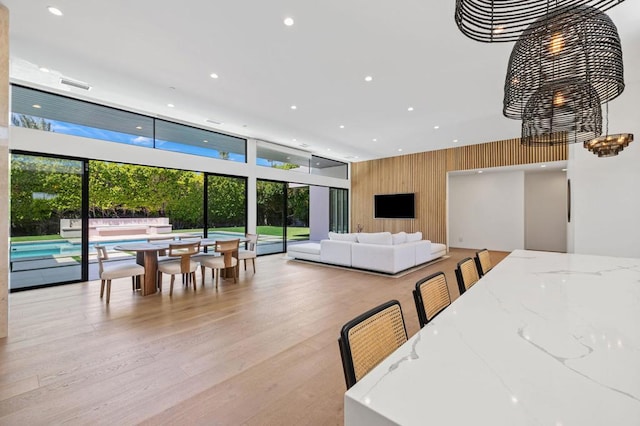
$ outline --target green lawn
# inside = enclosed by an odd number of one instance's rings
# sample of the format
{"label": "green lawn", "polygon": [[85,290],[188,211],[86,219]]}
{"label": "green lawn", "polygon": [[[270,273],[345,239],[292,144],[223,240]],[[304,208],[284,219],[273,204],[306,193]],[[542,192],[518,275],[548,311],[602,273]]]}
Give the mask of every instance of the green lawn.
{"label": "green lawn", "polygon": [[43,235],[29,236],[11,237],[10,241],[13,242],[22,242],[33,241],[54,240],[58,240],[63,238],[58,234],[53,234],[51,235]]}
{"label": "green lawn", "polygon": [[[309,227],[287,227],[287,239],[308,239],[309,235]],[[257,226],[257,232],[259,235],[280,236],[282,235],[282,227],[272,226]],[[244,233],[244,227],[227,227],[225,228],[216,228],[211,230],[217,231],[232,232],[237,232]]]}

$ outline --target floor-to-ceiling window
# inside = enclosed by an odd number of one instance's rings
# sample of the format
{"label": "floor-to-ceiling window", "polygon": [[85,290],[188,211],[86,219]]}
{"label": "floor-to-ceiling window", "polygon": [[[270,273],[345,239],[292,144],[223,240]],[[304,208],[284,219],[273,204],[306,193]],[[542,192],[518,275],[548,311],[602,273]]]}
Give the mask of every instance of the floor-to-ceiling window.
{"label": "floor-to-ceiling window", "polygon": [[339,188],[329,188],[329,230],[333,232],[344,233],[349,232],[348,196],[348,190]]}
{"label": "floor-to-ceiling window", "polygon": [[83,252],[82,248],[83,228],[82,211],[85,162],[83,160],[16,153],[11,153],[11,190],[10,288],[14,290],[82,280]]}
{"label": "floor-to-ceiling window", "polygon": [[279,253],[285,250],[287,184],[284,182],[278,182],[258,179],[256,183],[257,185],[257,232],[260,236],[258,247],[258,254],[264,254]]}
{"label": "floor-to-ceiling window", "polygon": [[287,244],[298,241],[305,240],[309,240],[310,236],[309,224],[310,210],[310,186],[301,184],[289,183],[287,190],[287,232],[286,236]]}
{"label": "floor-to-ceiling window", "polygon": [[[66,152],[82,152],[83,159],[62,158],[30,152],[13,151],[13,155],[54,160],[32,162],[30,185],[43,184],[42,190],[18,185],[14,189],[16,215],[12,219],[12,271],[41,275],[40,281],[28,277],[28,287],[98,278],[94,243],[108,244],[113,263],[121,259],[131,260],[131,254],[117,252],[113,248],[118,242],[161,237],[167,234],[215,235],[221,233],[242,235],[254,226],[247,224],[247,177],[223,176],[215,173],[235,173],[232,162],[247,163],[247,139],[147,116],[25,87],[12,86],[12,126],[39,130],[43,137],[43,151],[49,152],[52,145],[47,142],[55,139],[55,147],[69,135],[70,147],[60,147]],[[285,252],[287,243],[324,239],[329,229],[328,187],[279,181],[257,180],[257,210],[249,209],[257,216],[256,232],[260,234],[259,254]],[[308,152],[253,140],[256,147],[256,165],[280,169],[283,176],[288,176],[290,171],[346,179],[348,166],[344,163],[313,156]],[[148,158],[140,159],[139,154],[148,149],[150,164],[173,164],[165,151],[179,152],[176,167],[191,167],[184,154],[218,159],[210,163],[194,162],[210,173],[159,167],[126,164],[128,149],[133,153],[131,160],[146,163]],[[52,240],[62,240],[48,246],[61,252],[49,260],[28,258],[25,250]],[[104,151],[115,161],[92,160],[94,152],[78,141],[77,137],[93,139],[96,158]],[[77,163],[77,173],[57,170],[49,166],[57,160]],[[20,217],[19,210],[25,203],[25,196],[18,191],[30,192],[32,211]],[[36,217],[52,222],[36,234],[34,224],[28,225]],[[48,186],[67,172],[70,187]],[[113,142],[132,146],[113,145],[113,149],[123,151],[114,155],[98,141]],[[38,139],[37,132],[21,130],[16,134]],[[78,204],[73,208],[61,205],[68,197]],[[17,174],[24,159],[17,157],[14,166]],[[247,175],[251,167],[238,167],[238,174]],[[49,216],[37,216],[42,208],[51,210]],[[29,141],[25,146],[32,151],[34,145]],[[12,275],[15,285],[19,282],[18,275]],[[24,143],[18,141],[13,147],[22,147]],[[42,179],[50,171],[52,178]],[[70,183],[80,181],[76,188]],[[219,171],[216,164],[224,164]],[[76,150],[75,145],[86,148]]]}
{"label": "floor-to-ceiling window", "polygon": [[218,235],[233,235],[244,236],[246,229],[246,197],[247,179],[243,177],[226,176],[209,174],[206,176],[207,182],[207,208],[206,212],[207,216],[207,237],[214,238]]}
{"label": "floor-to-ceiling window", "polygon": [[[90,255],[95,258],[94,244],[99,243],[107,247],[113,259],[126,258],[132,254],[117,252],[111,248],[124,241],[144,241],[157,238],[204,234],[203,220],[204,216],[204,174],[192,171],[90,160],[89,165],[89,204],[88,215]],[[97,269],[91,266],[89,279],[98,279]]]}

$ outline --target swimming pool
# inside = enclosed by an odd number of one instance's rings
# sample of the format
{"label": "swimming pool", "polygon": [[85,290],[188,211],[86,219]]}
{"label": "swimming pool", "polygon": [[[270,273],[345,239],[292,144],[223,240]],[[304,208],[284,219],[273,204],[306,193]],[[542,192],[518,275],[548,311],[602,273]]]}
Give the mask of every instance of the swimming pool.
{"label": "swimming pool", "polygon": [[[81,243],[67,240],[50,240],[48,241],[22,242],[12,242],[10,245],[10,261],[16,261],[52,257],[62,257],[81,256]],[[115,240],[95,242],[89,242],[89,253],[95,252],[94,245],[99,244],[105,246],[110,252],[113,246],[125,243],[146,242],[146,239],[129,239],[125,240]],[[208,238],[226,237],[239,234],[223,233],[209,233]]]}

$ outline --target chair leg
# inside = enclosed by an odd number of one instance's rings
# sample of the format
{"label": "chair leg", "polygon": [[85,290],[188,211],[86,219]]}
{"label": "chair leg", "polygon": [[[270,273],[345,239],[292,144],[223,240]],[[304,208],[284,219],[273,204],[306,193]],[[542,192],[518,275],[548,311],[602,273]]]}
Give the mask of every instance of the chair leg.
{"label": "chair leg", "polygon": [[110,300],[111,281],[112,280],[109,280],[111,279],[107,280],[107,290],[106,303],[109,304]]}
{"label": "chair leg", "polygon": [[252,258],[252,263],[253,269],[254,275],[256,271],[255,266],[255,258]]}
{"label": "chair leg", "polygon": [[236,266],[232,268],[233,277],[234,281],[234,284],[237,283],[237,276],[239,273],[239,269],[240,265],[237,263],[236,262]]}
{"label": "chair leg", "polygon": [[196,272],[194,271],[191,273],[193,286],[194,291],[196,291]]}
{"label": "chair leg", "polygon": [[202,284],[202,287],[204,287],[205,283],[205,267],[201,265]]}
{"label": "chair leg", "polygon": [[132,283],[132,291],[135,291],[135,276],[133,276],[131,277]]}
{"label": "chair leg", "polygon": [[173,286],[174,288],[175,275],[171,275],[170,288],[170,296],[172,296]]}
{"label": "chair leg", "polygon": [[244,269],[246,272],[247,268],[247,259],[244,259]]}
{"label": "chair leg", "polygon": [[220,270],[219,269],[215,269],[215,287],[217,290],[218,286],[218,282],[220,274]]}
{"label": "chair leg", "polygon": [[101,298],[103,298],[104,291],[105,285],[105,280],[101,280],[100,299]]}
{"label": "chair leg", "polygon": [[162,291],[162,272],[158,271],[157,274],[157,285],[160,292]]}

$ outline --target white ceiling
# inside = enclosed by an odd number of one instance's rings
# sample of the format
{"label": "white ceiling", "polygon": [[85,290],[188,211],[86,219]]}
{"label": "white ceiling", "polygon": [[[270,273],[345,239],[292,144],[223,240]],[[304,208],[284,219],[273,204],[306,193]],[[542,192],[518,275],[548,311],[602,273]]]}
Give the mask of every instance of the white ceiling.
{"label": "white ceiling", "polygon": [[[176,1],[140,0],[81,1],[69,0],[0,0],[10,10],[11,81],[56,91],[69,91],[75,96],[226,132],[297,147],[338,160],[357,161],[518,137],[520,130],[519,122],[502,117],[503,80],[512,43],[487,44],[470,41],[458,31],[453,19],[455,0],[422,1],[338,0],[309,1],[293,0]],[[627,87],[640,84],[640,1],[628,0],[608,12],[618,27],[623,46]],[[60,75],[91,84],[90,92],[59,85]],[[58,18],[47,11],[47,6],[57,6],[65,14]],[[286,16],[294,18],[295,24],[289,28],[282,23]],[[220,125],[207,124],[206,119],[224,123]],[[219,75],[218,80],[208,77],[213,71]],[[367,75],[374,77],[372,82],[364,82]]]}

